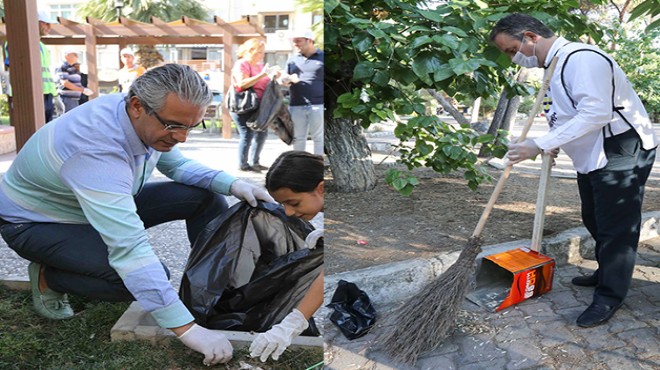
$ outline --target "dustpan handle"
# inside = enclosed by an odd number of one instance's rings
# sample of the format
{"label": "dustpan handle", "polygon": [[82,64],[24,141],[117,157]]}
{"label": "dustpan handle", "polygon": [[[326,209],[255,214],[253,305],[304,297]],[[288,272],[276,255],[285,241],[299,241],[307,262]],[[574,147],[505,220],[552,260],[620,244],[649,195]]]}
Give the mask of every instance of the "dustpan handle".
{"label": "dustpan handle", "polygon": [[[545,72],[543,83],[538,92],[536,100],[534,105],[520,135],[515,142],[521,142],[526,139],[528,133],[533,123],[534,119],[540,108],[550,83],[557,61],[558,57],[554,57],[549,66]],[[485,226],[485,224],[503,187],[509,176],[513,165],[511,164],[507,164],[497,183],[472,235],[473,239],[480,236]]]}
{"label": "dustpan handle", "polygon": [[542,166],[536,205],[531,244],[531,249],[539,253],[541,246],[541,242],[543,235],[543,230],[545,215],[546,201],[546,197],[548,185],[552,168],[552,159],[549,154],[545,153],[541,156],[543,161]]}

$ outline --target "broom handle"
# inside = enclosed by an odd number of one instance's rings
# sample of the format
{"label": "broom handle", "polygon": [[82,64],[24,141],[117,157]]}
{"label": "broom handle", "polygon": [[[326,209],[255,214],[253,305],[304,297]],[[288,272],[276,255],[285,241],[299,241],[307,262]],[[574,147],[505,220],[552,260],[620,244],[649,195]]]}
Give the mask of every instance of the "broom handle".
{"label": "broom handle", "polygon": [[[528,133],[531,128],[534,119],[539,110],[550,83],[550,80],[554,71],[557,61],[557,57],[554,57],[546,71],[542,86],[540,88],[534,105],[520,135],[515,142],[517,143],[525,140]],[[484,210],[472,235],[473,238],[479,237],[484,229],[487,220],[502,189],[510,174],[513,164],[507,164],[495,187],[493,192]]]}
{"label": "broom handle", "polygon": [[543,160],[541,174],[539,182],[539,189],[537,197],[536,207],[533,228],[531,245],[531,249],[539,253],[541,246],[541,242],[543,234],[543,228],[545,216],[546,200],[546,195],[552,167],[552,159],[549,154],[545,153],[541,156]]}

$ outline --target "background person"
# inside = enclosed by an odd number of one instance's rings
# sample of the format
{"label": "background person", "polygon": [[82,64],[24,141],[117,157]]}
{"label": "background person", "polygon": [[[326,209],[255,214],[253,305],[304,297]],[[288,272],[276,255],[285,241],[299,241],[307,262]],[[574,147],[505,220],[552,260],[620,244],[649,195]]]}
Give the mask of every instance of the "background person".
{"label": "background person", "polygon": [[533,157],[544,151],[560,148],[571,158],[578,173],[577,181],[581,202],[583,223],[596,242],[596,257],[598,268],[593,275],[573,278],[573,285],[595,286],[592,304],[577,318],[577,326],[590,327],[607,322],[623,303],[631,283],[639,238],[644,187],[654,162],[657,139],[645,108],[621,69],[611,57],[593,45],[572,42],[557,36],[540,21],[528,15],[514,13],[503,18],[496,24],[490,35],[497,47],[512,58],[513,62],[524,67],[547,67],[555,56],[559,58],[546,97],[550,99],[545,112],[550,128],[548,133],[540,137],[509,145],[508,158],[513,164]]}
{"label": "background person", "polygon": [[[45,116],[45,122],[48,123],[53,119],[54,108],[53,101],[53,97],[57,95],[57,87],[50,69],[50,52],[46,46],[40,41],[40,50],[41,74],[43,85],[43,89]],[[45,11],[38,11],[39,35],[44,36],[51,32],[51,24],[58,23],[51,19]],[[4,45],[5,63],[6,70],[9,70],[9,46],[6,41]],[[11,110],[12,108],[12,99],[11,94],[8,94],[8,103]]]}
{"label": "background person", "polygon": [[63,63],[57,70],[59,76],[58,93],[65,107],[65,112],[67,112],[79,105],[79,101],[82,95],[88,96],[92,94],[92,90],[88,89],[82,85],[82,77],[78,68],[76,68],[76,63],[79,67],[78,56],[76,51],[68,48],[64,53],[65,60]]}
{"label": "background person", "polygon": [[[252,87],[260,101],[270,80],[269,74],[279,74],[277,66],[269,68],[262,63],[265,55],[265,42],[257,38],[252,38],[240,45],[237,51],[238,58],[232,70],[232,86],[238,92]],[[260,131],[254,131],[247,126],[248,120],[253,113],[239,114],[229,112],[239,131],[239,170],[244,171],[260,172],[268,168],[260,164],[260,155],[268,135],[268,130]]]}
{"label": "background person", "polygon": [[313,154],[323,155],[324,151],[323,136],[324,138],[323,121],[324,114],[323,85],[324,52],[314,46],[314,37],[312,31],[298,31],[293,34],[292,40],[296,54],[287,61],[287,74],[298,76],[290,86],[290,98],[289,109],[294,126],[294,139],[293,146],[294,150],[305,150],[308,135],[310,135],[314,143]]}
{"label": "background person", "polygon": [[[310,221],[318,214],[323,211],[324,205],[323,157],[302,151],[289,151],[280,155],[274,162],[266,176],[266,187],[275,200],[284,206],[286,215],[290,217],[294,216]],[[273,360],[278,360],[280,356],[291,343],[292,339],[301,334],[309,326],[308,321],[323,302],[323,292],[324,274],[322,269],[320,274],[313,282],[298,306],[279,323],[266,332],[258,335],[250,346],[250,356],[259,357],[263,363],[272,355]],[[323,230],[317,230],[315,237],[322,234]]]}
{"label": "background person", "polygon": [[125,48],[120,51],[120,55],[123,66],[119,72],[119,76],[120,92],[128,92],[133,81],[138,77],[145,73],[146,69],[135,62],[135,57],[133,51],[129,48]]}
{"label": "background person", "polygon": [[[224,172],[213,170],[183,156],[175,144],[186,141],[189,130],[201,123],[212,96],[208,86],[194,70],[187,66],[169,64],[149,71],[135,81],[128,94],[109,94],[86,103],[38,130],[20,151],[0,183],[0,233],[10,248],[31,262],[28,268],[35,310],[42,316],[52,319],[65,319],[74,316],[66,293],[110,301],[138,301],[160,326],[172,330],[186,346],[205,355],[204,363],[211,364],[230,361],[232,354],[231,344],[222,333],[195,325],[193,318],[168,280],[168,272],[153,251],[146,230],[152,226],[175,220],[185,220],[190,245],[209,221],[228,208],[224,195],[232,195],[256,206],[256,200],[273,201],[264,189],[239,180]],[[155,168],[174,181],[146,182]]]}

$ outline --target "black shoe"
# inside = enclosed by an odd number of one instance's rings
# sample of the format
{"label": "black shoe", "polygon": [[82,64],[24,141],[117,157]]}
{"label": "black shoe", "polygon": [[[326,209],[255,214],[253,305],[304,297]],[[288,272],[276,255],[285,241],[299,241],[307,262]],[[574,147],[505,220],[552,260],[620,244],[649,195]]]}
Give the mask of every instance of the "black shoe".
{"label": "black shoe", "polygon": [[258,170],[263,171],[270,169],[268,168],[270,167],[259,165],[261,164],[253,164],[251,167]]}
{"label": "black shoe", "polygon": [[575,285],[580,286],[593,287],[598,285],[598,277],[596,272],[595,271],[592,275],[586,276],[582,276],[576,277],[572,279],[572,284]]}
{"label": "black shoe", "polygon": [[243,166],[239,168],[241,170],[239,171],[250,172],[261,173],[261,170],[258,169],[251,166]]}
{"label": "black shoe", "polygon": [[597,303],[592,303],[578,318],[576,322],[578,326],[586,328],[597,326],[602,324],[608,321],[621,306],[623,304],[621,303],[615,306],[606,305]]}

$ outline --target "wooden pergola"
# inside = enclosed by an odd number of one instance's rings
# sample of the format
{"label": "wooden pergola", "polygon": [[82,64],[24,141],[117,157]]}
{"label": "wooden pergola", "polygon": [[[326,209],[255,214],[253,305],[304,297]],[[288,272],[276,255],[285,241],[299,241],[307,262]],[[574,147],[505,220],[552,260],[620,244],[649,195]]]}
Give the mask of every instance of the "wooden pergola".
{"label": "wooden pergola", "polygon": [[[128,45],[197,44],[218,44],[224,46],[224,92],[229,88],[233,63],[234,46],[242,43],[252,37],[266,37],[262,28],[245,20],[233,22],[226,22],[215,15],[213,23],[192,19],[184,16],[181,20],[166,22],[154,17],[147,23],[137,21],[122,17],[116,22],[105,22],[88,17],[85,24],[58,17],[59,24],[53,24],[49,34],[40,38],[45,45],[85,45],[85,50],[88,69],[88,87],[96,93],[90,99],[98,95],[98,75],[96,45],[118,45],[120,49]],[[38,43],[39,37],[36,4],[34,0],[20,1],[4,0],[6,23],[0,23],[0,42],[8,41],[11,46],[10,61],[14,107],[12,121],[16,131],[16,144],[18,151],[34,132],[44,124],[40,61]],[[223,138],[231,138],[231,119],[225,106],[222,110],[223,131]]]}

